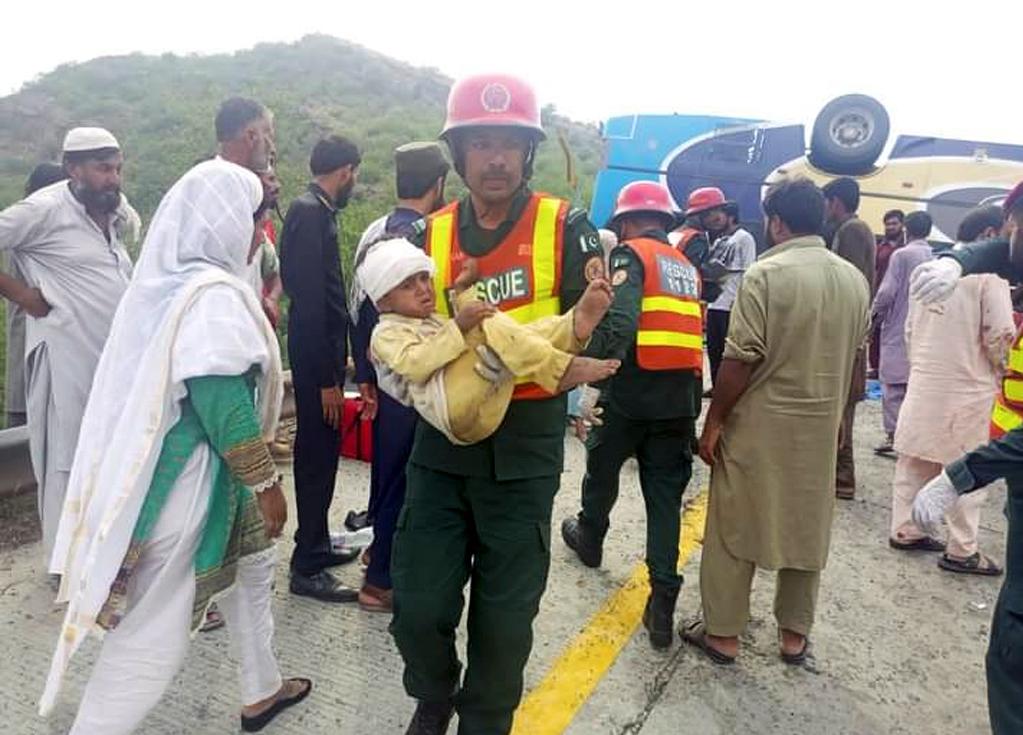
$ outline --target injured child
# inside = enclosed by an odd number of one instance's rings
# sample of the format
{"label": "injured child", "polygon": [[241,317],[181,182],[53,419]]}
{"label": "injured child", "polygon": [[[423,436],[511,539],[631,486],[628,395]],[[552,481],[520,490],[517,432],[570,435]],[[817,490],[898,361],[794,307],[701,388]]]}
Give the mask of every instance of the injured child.
{"label": "injured child", "polygon": [[456,445],[477,443],[494,433],[503,421],[517,383],[533,383],[551,394],[566,391],[582,383],[600,381],[617,372],[619,360],[601,360],[577,356],[610,306],[612,295],[609,283],[603,278],[592,281],[576,306],[565,314],[522,324],[479,298],[474,287],[477,277],[476,262],[469,259],[455,283],[454,318],[449,319],[437,313],[433,275],[436,267],[430,257],[405,239],[390,239],[373,244],[358,267],[357,277],[380,312],[380,320],[372,334],[369,353],[378,373],[378,386],[398,401],[413,408]]}

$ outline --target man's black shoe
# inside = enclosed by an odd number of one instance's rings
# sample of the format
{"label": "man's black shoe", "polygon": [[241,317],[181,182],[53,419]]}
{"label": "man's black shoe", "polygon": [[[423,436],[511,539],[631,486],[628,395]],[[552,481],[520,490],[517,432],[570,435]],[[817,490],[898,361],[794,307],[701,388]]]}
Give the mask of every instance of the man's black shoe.
{"label": "man's black shoe", "polygon": [[326,567],[333,567],[338,566],[352,562],[360,556],[362,549],[350,547],[334,547],[325,564]]}
{"label": "man's black shoe", "polygon": [[310,597],[324,602],[341,603],[357,602],[358,596],[358,591],[343,584],[331,574],[324,570],[312,575],[305,575],[292,571],[290,579],[290,592],[297,595]]}
{"label": "man's black shoe", "polygon": [[669,589],[658,585],[654,585],[648,598],[643,616],[643,623],[649,634],[649,638],[652,646],[658,649],[670,647],[673,637],[673,615],[675,610],[679,589]]}
{"label": "man's black shoe", "polygon": [[567,546],[574,551],[582,562],[587,566],[593,568],[600,567],[602,559],[602,544],[591,539],[579,521],[578,517],[571,517],[564,520],[561,527],[562,537]]}
{"label": "man's black shoe", "polygon": [[355,532],[371,525],[367,509],[359,512],[352,510],[347,513],[344,523],[344,526],[350,531]]}
{"label": "man's black shoe", "polygon": [[417,707],[405,735],[443,735],[447,732],[449,724],[453,714],[454,706],[453,700],[450,699],[438,702],[418,701]]}

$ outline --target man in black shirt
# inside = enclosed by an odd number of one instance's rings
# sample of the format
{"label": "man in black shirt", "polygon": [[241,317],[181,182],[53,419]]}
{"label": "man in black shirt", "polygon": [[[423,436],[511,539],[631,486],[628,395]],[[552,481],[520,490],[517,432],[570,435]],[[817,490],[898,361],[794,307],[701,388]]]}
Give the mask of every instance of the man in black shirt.
{"label": "man in black shirt", "polygon": [[357,600],[357,591],[341,584],[326,568],[350,561],[355,556],[333,552],[328,528],[328,513],[333,495],[338,463],[339,429],[342,415],[348,317],[339,256],[337,214],[346,205],[356,180],[361,157],[356,146],[341,136],[332,136],[318,141],[309,160],[313,179],[306,192],[292,203],[285,218],[281,239],[281,275],[290,303],[288,326],[288,347],[297,411],[297,431],[294,449],[294,471],[298,526],[295,536],[296,545],[291,562],[290,592],[330,602],[351,602]]}

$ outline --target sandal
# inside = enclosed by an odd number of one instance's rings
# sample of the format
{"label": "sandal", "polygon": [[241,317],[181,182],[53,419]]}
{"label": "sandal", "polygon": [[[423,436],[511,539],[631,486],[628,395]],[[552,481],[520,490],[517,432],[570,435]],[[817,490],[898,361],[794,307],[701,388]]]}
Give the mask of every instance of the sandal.
{"label": "sandal", "polygon": [[804,666],[807,662],[810,645],[808,637],[804,637],[804,643],[801,650],[793,655],[780,650],[780,656],[784,663],[794,666]]}
{"label": "sandal", "polygon": [[684,625],[679,631],[681,639],[686,643],[702,651],[715,665],[730,665],[735,663],[736,657],[725,654],[712,647],[708,642],[705,623],[700,619],[696,619]]}
{"label": "sandal", "polygon": [[969,574],[984,576],[999,576],[1004,572],[993,559],[976,551],[975,553],[964,559],[954,558],[945,553],[938,560],[938,567],[954,573]]}
{"label": "sandal", "polygon": [[389,613],[393,612],[393,591],[390,589],[386,589],[374,586],[366,583],[359,592],[358,599],[359,606],[363,611],[378,613]]}
{"label": "sandal", "polygon": [[292,696],[279,698],[263,712],[250,718],[242,714],[240,718],[242,730],[246,732],[258,732],[267,726],[279,713],[292,706],[299,703],[308,696],[312,688],[312,680],[304,678],[294,678],[289,681],[297,681],[306,685],[299,693]]}
{"label": "sandal", "polygon": [[893,549],[903,551],[944,552],[946,547],[945,543],[930,537],[925,536],[920,538],[908,541],[903,541],[893,538],[889,538],[889,546]]}

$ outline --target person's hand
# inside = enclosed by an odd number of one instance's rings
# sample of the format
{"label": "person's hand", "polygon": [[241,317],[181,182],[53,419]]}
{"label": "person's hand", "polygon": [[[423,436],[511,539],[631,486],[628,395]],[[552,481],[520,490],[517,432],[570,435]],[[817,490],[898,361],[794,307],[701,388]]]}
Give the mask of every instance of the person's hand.
{"label": "person's hand", "polygon": [[479,345],[476,349],[477,361],[474,367],[477,374],[485,380],[491,383],[495,384],[511,378],[511,373],[498,356],[488,345]]}
{"label": "person's hand", "polygon": [[585,384],[579,386],[580,396],[578,405],[579,415],[574,421],[575,433],[581,441],[585,442],[592,427],[603,425],[602,414],[604,408],[597,406],[600,396],[600,390],[589,385]]}
{"label": "person's hand", "polygon": [[918,493],[913,503],[912,514],[913,523],[923,532],[932,538],[938,536],[941,532],[941,522],[945,515],[957,500],[959,496],[945,470],[925,485]]}
{"label": "person's hand", "polygon": [[271,488],[255,493],[259,509],[262,516],[266,533],[269,538],[274,539],[280,537],[287,519],[287,505],[279,480]]}
{"label": "person's hand", "polygon": [[715,460],[715,456],[720,438],[721,433],[721,429],[719,425],[707,422],[704,426],[699,442],[699,456],[707,465],[713,467]]}
{"label": "person's hand", "polygon": [[375,385],[371,383],[361,383],[358,385],[362,401],[362,406],[361,419],[365,421],[373,421],[377,415],[378,407],[378,398],[377,389]]}
{"label": "person's hand", "polygon": [[274,299],[265,296],[262,300],[262,307],[265,314],[273,327],[276,328],[279,322],[280,316],[280,308],[278,302]]}
{"label": "person's hand", "polygon": [[321,403],[324,422],[335,430],[339,429],[343,412],[343,394],[340,387],[336,386],[321,389]]}
{"label": "person's hand", "polygon": [[488,303],[481,301],[472,301],[459,309],[455,317],[455,321],[462,333],[464,334],[480,324],[485,319],[493,315],[496,311],[495,307]]}
{"label": "person's hand", "polygon": [[39,288],[29,288],[26,292],[19,305],[24,309],[26,313],[35,318],[41,318],[47,316],[51,310],[51,306],[45,299]]}
{"label": "person's hand", "polygon": [[962,274],[962,265],[952,257],[942,257],[924,263],[915,268],[911,276],[910,292],[912,297],[926,305],[944,301],[952,295]]}

